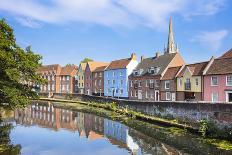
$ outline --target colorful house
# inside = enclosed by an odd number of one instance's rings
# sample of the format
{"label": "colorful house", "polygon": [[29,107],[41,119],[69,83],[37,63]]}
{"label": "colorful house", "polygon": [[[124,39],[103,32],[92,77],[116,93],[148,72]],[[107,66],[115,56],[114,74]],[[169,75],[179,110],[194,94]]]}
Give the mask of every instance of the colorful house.
{"label": "colorful house", "polygon": [[194,100],[200,101],[203,100],[203,73],[209,63],[208,61],[206,62],[202,62],[193,64],[185,65],[179,73],[178,72],[177,79],[177,101]]}
{"label": "colorful house", "polygon": [[162,101],[176,101],[176,92],[177,88],[175,87],[177,87],[176,78],[177,73],[181,70],[183,66],[180,66],[176,67],[172,67],[168,68],[161,80],[160,92],[160,96]]}
{"label": "colorful house", "polygon": [[133,72],[129,77],[129,81],[130,85],[129,90],[129,98],[133,100],[140,100],[159,101],[160,99],[160,88],[161,90],[160,82],[168,68],[172,67],[181,66],[184,64],[184,61],[179,53],[178,47],[175,45],[174,40],[174,36],[172,28],[172,19],[170,19],[169,31],[168,38],[168,44],[167,48],[164,49],[164,54],[162,55],[161,56],[159,52],[156,53],[154,57],[147,58],[141,57],[141,60],[137,67],[135,68]]}
{"label": "colorful house", "polygon": [[212,58],[210,62],[211,62],[211,64],[207,71],[205,72],[204,77],[204,101],[221,102],[228,102],[232,103],[232,49],[231,49],[222,56],[221,57],[216,59]]}
{"label": "colorful house", "polygon": [[93,95],[100,96],[104,96],[104,70],[106,69],[107,65],[105,66],[98,67],[93,71],[92,76],[92,86],[93,84],[92,89]]}
{"label": "colorful house", "polygon": [[133,53],[130,58],[123,59],[112,61],[106,69],[105,68],[104,75],[104,95],[107,96],[122,98],[128,98],[128,76],[132,73],[133,69],[137,66],[138,62],[137,62],[135,53]]}
{"label": "colorful house", "polygon": [[100,67],[108,65],[108,63],[102,62],[88,62],[86,66],[84,78],[84,84],[85,94],[88,95],[92,95],[93,86],[92,73],[97,67]]}
{"label": "colorful house", "polygon": [[83,94],[84,94],[84,79],[85,71],[87,63],[80,63],[79,68],[78,75],[77,73],[78,81],[78,93]]}

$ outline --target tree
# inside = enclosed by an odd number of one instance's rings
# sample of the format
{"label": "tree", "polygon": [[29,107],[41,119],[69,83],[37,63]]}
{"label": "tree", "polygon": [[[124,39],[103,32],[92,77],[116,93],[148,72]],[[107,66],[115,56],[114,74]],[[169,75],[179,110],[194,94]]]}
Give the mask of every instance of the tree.
{"label": "tree", "polygon": [[91,62],[94,61],[90,58],[85,58],[80,62],[83,63]]}
{"label": "tree", "polygon": [[34,90],[34,84],[42,84],[45,82],[40,76],[36,74],[36,71],[41,64],[40,61],[42,58],[39,54],[34,54],[31,50],[31,46],[24,50],[17,45],[13,32],[13,29],[6,23],[3,18],[0,22],[0,107],[6,108],[13,109],[17,107],[23,107],[27,105],[30,101],[30,99],[34,99],[38,97],[38,96]]}

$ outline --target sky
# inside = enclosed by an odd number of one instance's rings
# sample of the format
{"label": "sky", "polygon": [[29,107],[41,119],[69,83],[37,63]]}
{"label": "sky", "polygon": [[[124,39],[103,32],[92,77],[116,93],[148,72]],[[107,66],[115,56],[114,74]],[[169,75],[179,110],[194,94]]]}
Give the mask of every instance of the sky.
{"label": "sky", "polygon": [[191,63],[209,60],[213,56],[218,57],[227,51],[232,48],[232,1],[230,0],[0,0],[0,18],[5,18],[8,23],[13,27],[17,43],[24,48],[31,44],[33,51],[43,56],[42,64],[59,64],[64,65],[69,63],[78,65],[81,60],[86,57],[91,58],[97,61],[109,62],[113,60],[130,57],[131,53],[136,53],[138,61],[141,55],[148,57],[154,56],[157,51],[163,53],[164,45],[167,44],[168,36],[168,27],[170,16],[173,20],[174,38],[179,47],[180,52],[186,63]]}

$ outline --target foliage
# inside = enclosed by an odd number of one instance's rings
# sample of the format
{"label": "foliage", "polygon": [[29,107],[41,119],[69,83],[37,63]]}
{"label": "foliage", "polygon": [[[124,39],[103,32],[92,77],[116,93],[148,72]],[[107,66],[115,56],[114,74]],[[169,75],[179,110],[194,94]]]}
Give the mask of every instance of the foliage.
{"label": "foliage", "polygon": [[36,74],[37,68],[41,65],[40,61],[42,57],[39,55],[33,53],[30,46],[24,50],[16,44],[16,40],[13,33],[13,29],[6,23],[3,18],[0,22],[0,106],[6,108],[12,109],[16,107],[22,107],[29,103],[29,99],[33,97],[33,99],[37,97],[36,91],[32,91],[36,88],[32,84],[41,84],[45,82],[40,76]]}
{"label": "foliage", "polygon": [[94,60],[90,58],[85,58],[80,62],[83,63],[92,62]]}
{"label": "foliage", "polygon": [[0,124],[0,154],[3,154],[16,155],[20,154],[21,146],[19,145],[15,145],[11,144],[10,137],[10,132],[13,127],[12,128],[12,124],[1,124],[1,123],[0,121],[1,126]]}

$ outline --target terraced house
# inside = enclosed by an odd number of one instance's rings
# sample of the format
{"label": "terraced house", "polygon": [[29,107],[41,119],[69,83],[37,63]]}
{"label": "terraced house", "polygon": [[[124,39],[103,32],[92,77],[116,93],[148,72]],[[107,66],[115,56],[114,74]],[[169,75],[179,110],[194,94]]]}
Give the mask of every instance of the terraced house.
{"label": "terraced house", "polygon": [[203,75],[204,71],[209,63],[208,60],[207,62],[203,62],[192,64],[185,65],[182,70],[178,73],[177,78],[177,101],[194,100],[200,101],[203,100]]}
{"label": "terraced house", "polygon": [[158,52],[156,53],[154,57],[147,58],[141,57],[141,60],[137,67],[135,68],[133,72],[129,77],[130,86],[129,89],[129,98],[137,100],[137,99],[141,100],[158,101],[160,100],[160,88],[161,90],[160,84],[161,80],[168,69],[168,68],[173,67],[182,66],[184,63],[184,61],[179,53],[179,51],[177,45],[175,45],[174,40],[174,36],[172,28],[172,20],[170,19],[169,29],[168,40],[168,44],[167,48],[164,49],[164,54],[162,55]]}
{"label": "terraced house", "polygon": [[37,73],[41,75],[42,77],[48,81],[47,84],[43,85],[40,86],[40,88],[39,92],[44,93],[73,93],[75,88],[74,89],[75,75],[76,75],[78,70],[76,65],[68,65],[64,67],[59,66],[61,65],[56,64],[54,65],[49,65],[38,68]]}
{"label": "terraced house", "polygon": [[211,63],[207,71],[205,72],[204,77],[204,100],[206,101],[219,102],[227,102],[232,103],[232,49],[231,49],[222,56],[216,59],[212,58],[210,62],[212,62]]}
{"label": "terraced house", "polygon": [[84,78],[84,86],[85,94],[88,95],[92,95],[93,91],[92,93],[93,89],[93,74],[92,74],[94,70],[98,67],[101,67],[109,65],[107,64],[109,63],[101,62],[88,62],[86,66]]}
{"label": "terraced house", "polygon": [[137,62],[135,53],[133,53],[130,58],[123,59],[117,60],[112,61],[105,70],[104,73],[104,95],[106,96],[122,98],[128,98],[128,76],[132,73],[133,69],[137,66],[138,62]]}
{"label": "terraced house", "polygon": [[103,66],[98,67],[93,71],[92,76],[92,83],[93,87],[92,88],[93,95],[100,96],[104,96],[104,71],[108,65]]}
{"label": "terraced house", "polygon": [[84,81],[85,71],[87,63],[80,63],[78,73],[77,75],[78,79],[78,93],[83,94],[84,94]]}

